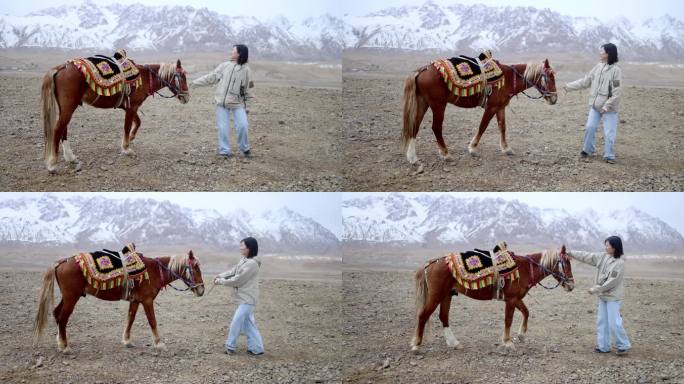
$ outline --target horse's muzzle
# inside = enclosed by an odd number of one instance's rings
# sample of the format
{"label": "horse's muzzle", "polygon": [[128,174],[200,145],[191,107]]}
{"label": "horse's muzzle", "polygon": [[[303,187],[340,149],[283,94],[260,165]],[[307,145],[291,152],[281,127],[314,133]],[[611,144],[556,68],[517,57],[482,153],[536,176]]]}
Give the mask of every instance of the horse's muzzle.
{"label": "horse's muzzle", "polygon": [[558,98],[556,94],[553,94],[553,95],[546,97],[545,98],[547,102],[551,105],[553,105],[557,103],[557,100]]}
{"label": "horse's muzzle", "polygon": [[189,102],[190,97],[189,93],[179,93],[177,96],[181,104],[185,104]]}
{"label": "horse's muzzle", "polygon": [[564,289],[568,292],[571,292],[574,288],[574,282],[573,280],[569,280],[563,284]]}
{"label": "horse's muzzle", "polygon": [[203,284],[199,285],[193,289],[193,293],[197,296],[200,297],[204,295],[205,289]]}

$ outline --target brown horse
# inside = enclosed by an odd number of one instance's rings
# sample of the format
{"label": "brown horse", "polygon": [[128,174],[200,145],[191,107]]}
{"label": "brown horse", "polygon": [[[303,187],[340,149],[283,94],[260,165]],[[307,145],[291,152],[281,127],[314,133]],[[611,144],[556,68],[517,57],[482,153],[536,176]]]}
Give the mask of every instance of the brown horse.
{"label": "brown horse", "polygon": [[[39,341],[47,321],[47,315],[53,304],[54,288],[54,282],[56,278],[61,294],[61,301],[52,311],[59,328],[57,339],[59,351],[69,353],[66,331],[67,322],[78,300],[88,294],[107,301],[116,301],[124,299],[124,292],[121,286],[106,290],[98,290],[88,284],[78,263],[73,256],[58,261],[45,272],[40,297],[39,307],[34,326],[34,344]],[[154,300],[159,292],[169,284],[178,279],[182,280],[196,296],[201,296],[205,293],[199,261],[190,250],[187,255],[181,256],[150,258],[140,256],[150,277],[135,285],[125,299],[129,301],[128,321],[123,334],[122,343],[128,347],[133,346],[130,340],[130,332],[139,304],[143,305],[152,333],[155,348],[166,348],[158,333],[154,309]]]}
{"label": "brown horse", "polygon": [[[442,135],[442,127],[446,105],[450,103],[463,108],[473,108],[481,105],[481,93],[470,96],[457,96],[449,91],[439,71],[431,64],[418,69],[407,78],[405,82],[403,101],[403,143],[408,161],[412,164],[418,163],[415,144],[420,125],[428,108],[432,110],[433,116],[432,129],[438,144],[440,154],[443,158],[448,159],[448,150]],[[543,63],[505,65],[497,62],[502,70],[504,78],[504,86],[499,89],[492,87],[492,91],[486,102],[485,110],[480,123],[478,131],[471,141],[468,148],[471,155],[477,155],[477,147],[492,117],[496,116],[500,132],[500,146],[502,151],[507,154],[513,153],[506,140],[506,132],[505,109],[512,97],[534,86],[549,104],[556,104],[557,98],[554,73],[547,58]]]}
{"label": "brown horse", "polygon": [[[495,298],[494,289],[467,289],[457,282],[453,276],[443,257],[432,260],[416,272],[416,288],[417,322],[415,330],[415,335],[411,343],[413,352],[418,352],[421,344],[426,323],[439,304],[439,318],[442,324],[447,345],[454,348],[458,347],[459,343],[449,328],[449,313],[452,295],[455,291],[468,297],[479,300],[491,300]],[[505,303],[505,325],[502,339],[503,345],[507,348],[513,348],[510,332],[514,312],[516,308],[522,313],[523,318],[518,335],[518,340],[523,341],[526,332],[529,313],[527,308],[522,300],[530,289],[536,285],[548,275],[552,275],[565,290],[569,292],[574,288],[574,281],[569,259],[565,253],[565,245],[559,251],[546,251],[525,256],[516,256],[510,250],[519,272],[519,279],[505,280],[505,284],[502,290]],[[493,251],[498,252],[498,246]]]}
{"label": "brown horse", "polygon": [[146,98],[163,88],[168,87],[176,98],[183,104],[189,102],[189,93],[185,72],[179,59],[175,66],[171,64],[136,65],[140,73],[143,85],[131,88],[130,101],[126,107],[120,106],[122,98],[120,94],[109,96],[98,95],[88,85],[81,72],[71,61],[50,69],[43,79],[41,96],[42,104],[45,147],[45,159],[47,168],[50,173],[55,173],[60,143],[62,144],[64,159],[80,168],[80,164],[73,152],[67,139],[68,125],[76,108],[84,102],[98,108],[125,108],[124,135],[122,141],[122,154],[128,155],[134,153],[129,148],[130,141],[134,139],[141,123],[138,113],[139,108]]}

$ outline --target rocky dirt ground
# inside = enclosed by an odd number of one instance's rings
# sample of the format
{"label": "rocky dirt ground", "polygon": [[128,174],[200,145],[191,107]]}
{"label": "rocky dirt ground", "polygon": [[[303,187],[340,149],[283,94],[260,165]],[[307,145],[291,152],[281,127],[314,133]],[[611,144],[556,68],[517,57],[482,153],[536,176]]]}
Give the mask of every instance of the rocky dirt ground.
{"label": "rocky dirt ground", "polygon": [[[507,383],[684,383],[684,360],[682,356],[684,300],[679,293],[684,289],[684,280],[663,280],[627,279],[626,299],[622,311],[624,324],[634,346],[629,355],[619,357],[614,354],[597,355],[591,352],[595,342],[595,314],[596,298],[586,292],[590,284],[590,277],[576,276],[577,288],[571,292],[533,288],[525,301],[530,311],[527,338],[524,343],[516,343],[515,350],[507,351],[499,345],[499,339],[503,329],[503,302],[482,302],[459,296],[452,301],[450,316],[451,328],[463,347],[455,350],[447,347],[441,332],[442,327],[435,313],[429,322],[421,354],[411,354],[409,344],[413,334],[415,306],[413,272],[350,271],[343,274],[343,312],[345,319],[343,335],[348,342],[349,360],[344,372],[344,383]],[[521,315],[515,314],[512,330],[517,331]]]}
{"label": "rocky dirt ground", "polygon": [[[522,95],[512,100],[507,110],[507,139],[515,154],[509,157],[499,150],[499,133],[495,119],[491,122],[480,143],[480,157],[470,157],[466,147],[477,129],[483,112],[482,108],[464,109],[448,105],[443,133],[453,161],[443,161],[439,155],[431,128],[432,120],[431,112],[427,113],[418,135],[417,153],[424,165],[424,172],[416,175],[416,169],[410,166],[401,145],[401,125],[403,82],[412,69],[429,62],[427,57],[410,57],[390,63],[388,58],[351,52],[344,58],[342,95],[344,136],[344,190],[365,191],[458,191],[471,190],[494,191],[680,191],[684,189],[684,130],[684,89],[640,86],[648,80],[637,76],[642,67],[629,67],[627,84],[619,118],[616,152],[618,163],[613,165],[602,162],[603,136],[600,126],[597,135],[597,155],[585,162],[578,159],[588,111],[588,91],[560,94],[558,104],[550,105],[540,100],[530,100]],[[557,64],[558,85],[580,76],[583,66]],[[657,85],[667,84],[666,80],[658,78]],[[679,72],[670,75],[671,80],[680,76]],[[662,70],[660,76],[667,75],[668,71]]]}
{"label": "rocky dirt ground", "polygon": [[3,298],[0,304],[0,381],[4,383],[202,383],[266,383],[337,382],[341,376],[342,364],[339,357],[343,350],[340,334],[343,319],[339,316],[341,283],[337,280],[264,279],[261,283],[261,300],[255,314],[266,348],[265,356],[256,357],[247,355],[244,335],[239,339],[238,354],[231,356],[222,353],[227,327],[235,306],[226,287],[218,287],[203,297],[168,290],[160,293],[156,301],[156,312],[161,335],[168,349],[164,351],[155,350],[151,345],[151,333],[143,312],[139,312],[131,334],[135,348],[125,348],[120,341],[128,305],[123,302],[107,302],[88,297],[79,301],[69,323],[68,332],[73,354],[65,355],[58,352],[54,341],[56,326],[51,318],[42,342],[32,348],[32,325],[36,310],[41,272],[3,269],[0,273],[0,294]]}
{"label": "rocky dirt ground", "polygon": [[[148,98],[142,106],[142,125],[132,146],[136,156],[120,156],[120,145],[123,133],[124,113],[120,110],[102,110],[87,106],[77,110],[70,125],[69,140],[75,153],[83,163],[80,172],[60,159],[57,175],[48,175],[43,162],[43,131],[39,104],[42,62],[34,55],[23,56],[16,53],[8,56],[0,55],[0,89],[3,95],[0,105],[0,137],[5,147],[0,153],[2,166],[0,189],[7,191],[337,191],[342,184],[340,172],[341,155],[336,147],[339,140],[341,92],[339,86],[339,71],[314,66],[277,63],[255,64],[256,82],[249,120],[250,126],[249,137],[254,156],[248,160],[240,155],[227,160],[216,156],[217,138],[213,100],[214,87],[190,87],[191,101],[183,106],[176,99]],[[205,58],[193,64],[192,60],[184,62],[192,79],[211,70],[221,58],[210,60]],[[231,129],[232,152],[237,153],[235,130]],[[52,55],[44,61],[57,60]],[[306,74],[310,74],[311,81],[306,81]]]}

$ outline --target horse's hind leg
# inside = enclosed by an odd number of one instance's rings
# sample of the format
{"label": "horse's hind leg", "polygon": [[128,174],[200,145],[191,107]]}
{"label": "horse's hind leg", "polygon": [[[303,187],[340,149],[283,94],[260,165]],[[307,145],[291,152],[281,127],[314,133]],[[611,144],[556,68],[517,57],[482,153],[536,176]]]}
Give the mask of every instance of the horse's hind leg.
{"label": "horse's hind leg", "polygon": [[139,304],[138,302],[130,302],[129,307],[127,323],[126,327],[124,331],[122,339],[122,343],[127,347],[132,347],[134,346],[130,339],[130,335],[132,326],[134,322],[137,311]]}
{"label": "horse's hind leg", "polygon": [[442,323],[444,334],[445,339],[448,346],[452,348],[457,348],[460,344],[458,340],[455,337],[449,326],[449,313],[452,297],[451,295],[447,295],[440,304],[440,309],[439,318]]}
{"label": "horse's hind leg", "polygon": [[150,326],[153,338],[154,347],[158,349],[166,349],[165,344],[162,342],[157,329],[157,324],[155,315],[154,310],[154,303],[152,299],[147,299],[142,303]]}
{"label": "horse's hind leg", "polygon": [[522,300],[516,301],[516,307],[522,314],[523,318],[518,333],[517,338],[519,342],[523,342],[525,338],[525,335],[527,331],[527,328],[529,313],[528,309]]}
{"label": "horse's hind leg", "polygon": [[80,297],[81,296],[63,296],[61,302],[55,309],[54,314],[58,324],[58,333],[57,337],[58,349],[65,354],[70,352],[68,345],[66,328],[69,318],[73,311],[76,304]]}
{"label": "horse's hind leg", "polygon": [[419,160],[416,153],[416,145],[417,135],[424,117],[429,107],[426,101],[421,94],[416,95],[416,100],[417,106],[415,120],[415,128],[407,146],[407,151],[406,155],[408,160],[411,164],[417,164]]}
{"label": "horse's hind leg", "polygon": [[442,132],[443,128],[443,123],[446,106],[446,102],[439,102],[431,105],[433,116],[432,129],[435,136],[440,154],[442,158],[446,159],[449,157],[448,150],[445,143]]}
{"label": "horse's hind leg", "polygon": [[54,128],[54,134],[52,138],[52,153],[49,159],[47,167],[50,172],[54,172],[58,156],[59,148],[61,143],[63,148],[64,157],[67,162],[74,163],[78,161],[71,149],[70,145],[66,139],[67,133],[68,125],[75,110],[78,106],[78,104],[63,98],[59,100],[59,105],[60,109],[58,118]]}
{"label": "horse's hind leg", "polygon": [[496,114],[499,129],[500,133],[500,147],[502,152],[508,155],[512,155],[513,151],[508,145],[506,139],[506,129],[505,112],[505,108],[501,108]]}

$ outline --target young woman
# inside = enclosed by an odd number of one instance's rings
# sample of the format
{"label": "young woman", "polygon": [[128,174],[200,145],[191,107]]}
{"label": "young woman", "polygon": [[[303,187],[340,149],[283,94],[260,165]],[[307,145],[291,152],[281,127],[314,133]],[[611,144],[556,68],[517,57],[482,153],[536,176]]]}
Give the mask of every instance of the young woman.
{"label": "young woman", "polygon": [[604,150],[603,157],[605,162],[615,164],[615,156],[614,147],[617,133],[618,111],[622,93],[622,75],[621,68],[617,65],[618,59],[617,47],[611,43],[602,45],[600,52],[600,62],[583,78],[565,85],[564,90],[568,91],[584,89],[591,87],[589,103],[591,107],[589,111],[582,150],[580,154],[583,159],[594,153],[595,141],[595,133],[599,122],[603,117],[604,139]]}
{"label": "young woman", "polygon": [[241,240],[240,247],[241,259],[233,268],[220,274],[215,279],[213,283],[233,287],[235,296],[238,300],[238,307],[229,326],[227,339],[224,344],[226,353],[231,354],[235,353],[237,340],[240,333],[244,333],[247,338],[248,349],[247,354],[260,355],[264,353],[263,340],[257,327],[253,312],[259,296],[259,271],[261,263],[255,258],[258,253],[258,243],[254,238],[249,237]]}
{"label": "young woman", "polygon": [[600,353],[611,353],[611,338],[615,340],[618,355],[626,354],[631,347],[629,339],[623,327],[620,309],[624,296],[624,265],[622,241],[618,236],[611,236],[604,241],[605,253],[592,253],[576,251],[568,251],[567,256],[587,264],[597,267],[594,285],[589,289],[589,293],[598,295],[597,328],[597,344],[593,352]]}
{"label": "young woman", "polygon": [[222,63],[212,72],[193,81],[192,85],[212,85],[218,83],[215,94],[216,117],[219,134],[219,140],[218,155],[227,158],[232,156],[229,136],[230,118],[232,114],[237,134],[239,148],[245,157],[251,157],[251,152],[248,140],[247,101],[252,98],[250,91],[252,85],[251,78],[251,71],[248,65],[248,47],[239,43],[232,48],[230,61]]}

